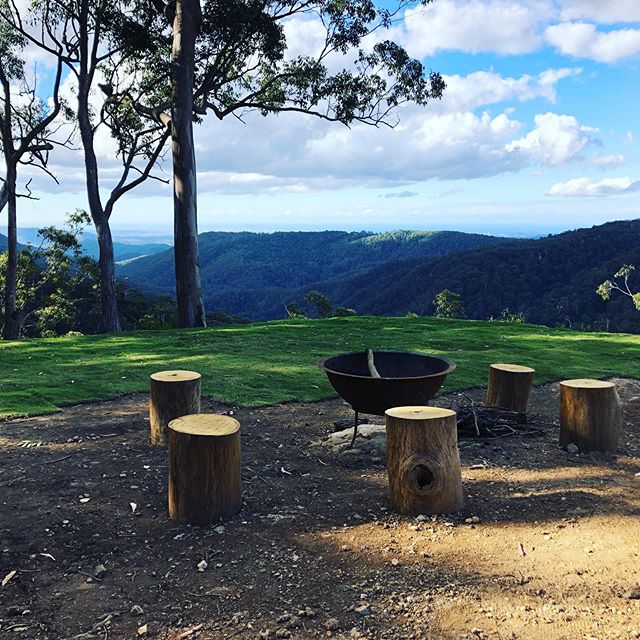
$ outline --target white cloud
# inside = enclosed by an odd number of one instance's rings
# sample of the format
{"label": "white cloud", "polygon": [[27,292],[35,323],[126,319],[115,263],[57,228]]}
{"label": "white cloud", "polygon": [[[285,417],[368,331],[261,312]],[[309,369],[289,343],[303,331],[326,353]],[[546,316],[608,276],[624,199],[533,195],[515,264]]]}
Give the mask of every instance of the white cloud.
{"label": "white cloud", "polygon": [[409,10],[405,13],[403,42],[412,56],[421,57],[431,55],[439,50],[457,50],[471,53],[492,52],[503,54],[523,54],[536,50],[541,44],[539,25],[542,20],[551,16],[551,4],[542,0],[534,0],[524,3],[513,0],[439,0],[432,4]]}
{"label": "white cloud", "polygon": [[612,154],[614,155],[596,156],[589,160],[590,164],[603,168],[606,168],[619,166],[625,163],[626,159],[624,155],[616,154]]}
{"label": "white cloud", "polygon": [[431,104],[429,109],[439,111],[452,111],[471,110],[488,105],[515,100],[522,102],[538,98],[542,98],[552,103],[556,101],[556,84],[561,80],[578,75],[583,71],[579,68],[560,68],[546,70],[535,76],[523,75],[517,78],[511,77],[505,77],[492,71],[477,71],[465,76],[455,75],[444,76],[447,86],[442,100]]}
{"label": "white cloud", "polygon": [[590,141],[589,133],[593,132],[592,128],[582,126],[574,116],[547,113],[536,115],[534,119],[536,127],[524,137],[508,144],[506,149],[510,152],[525,154],[532,161],[545,165],[555,166],[565,164],[576,157],[587,145]]}
{"label": "white cloud", "polygon": [[588,20],[592,20],[602,24],[609,24],[640,21],[640,2],[637,0],[562,0],[561,17],[564,20],[584,19]]}
{"label": "white cloud", "polygon": [[622,29],[606,32],[598,32],[595,25],[581,22],[555,24],[547,28],[545,33],[547,41],[558,49],[561,53],[578,58],[587,58],[598,62],[613,63],[637,55],[640,51],[640,29]]}
{"label": "white cloud", "polygon": [[548,195],[554,196],[575,197],[604,197],[640,191],[640,180],[632,180],[628,177],[616,178],[609,178],[596,182],[586,177],[582,177],[554,184],[549,190]]}

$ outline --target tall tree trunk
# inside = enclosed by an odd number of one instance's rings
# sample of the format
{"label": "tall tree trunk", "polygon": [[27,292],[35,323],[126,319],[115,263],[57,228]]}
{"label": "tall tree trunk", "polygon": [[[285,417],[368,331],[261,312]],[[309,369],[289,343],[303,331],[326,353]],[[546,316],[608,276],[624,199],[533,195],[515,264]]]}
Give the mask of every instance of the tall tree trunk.
{"label": "tall tree trunk", "polygon": [[108,333],[119,332],[121,328],[118,314],[115,265],[113,243],[108,219],[105,215],[102,221],[96,222],[95,226],[98,240],[99,250],[100,284],[103,329]]}
{"label": "tall tree trunk", "polygon": [[[118,315],[118,310],[116,290],[115,264],[112,238],[109,223],[109,215],[105,211],[100,198],[98,169],[94,145],[94,132],[90,117],[89,95],[90,87],[90,81],[86,69],[81,68],[79,76],[78,97],[78,122],[84,153],[84,159],[89,211],[95,227],[99,248],[100,286],[102,317],[102,330],[107,333],[114,333],[122,331]],[[83,51],[83,57],[89,54]]]}
{"label": "tall tree trunk", "polygon": [[8,244],[8,257],[5,278],[5,299],[3,337],[8,340],[19,340],[22,322],[16,306],[17,274],[18,252],[17,248],[16,185],[17,176],[15,167],[8,161],[5,187],[7,196],[8,216],[7,232]]}
{"label": "tall tree trunk", "polygon": [[206,322],[201,287],[197,226],[197,186],[195,154],[193,140],[193,94],[195,43],[200,26],[201,16],[199,0],[177,0],[173,29],[172,70],[172,141],[174,192],[174,240],[176,287],[179,326],[184,327],[206,326]]}
{"label": "tall tree trunk", "polygon": [[0,212],[3,210],[6,205],[8,201],[8,191],[5,184],[4,183],[2,187],[0,190]]}

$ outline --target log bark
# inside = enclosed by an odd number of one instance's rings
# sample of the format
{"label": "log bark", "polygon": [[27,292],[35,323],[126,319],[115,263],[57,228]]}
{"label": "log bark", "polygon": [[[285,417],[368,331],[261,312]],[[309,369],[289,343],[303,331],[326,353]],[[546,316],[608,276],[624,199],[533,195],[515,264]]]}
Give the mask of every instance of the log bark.
{"label": "log bark", "polygon": [[409,515],[450,513],[459,509],[463,503],[461,469],[457,441],[456,413],[451,410],[433,407],[399,407],[387,410],[385,414],[387,445],[387,465],[390,487],[390,496],[393,509],[400,514]]}
{"label": "log bark", "polygon": [[521,412],[526,412],[535,370],[529,367],[512,364],[492,364],[490,367],[486,401],[485,405]]}
{"label": "log bark", "polygon": [[241,477],[240,426],[237,420],[227,416],[208,414],[200,414],[181,417],[172,421],[169,426],[169,467],[168,500],[169,518],[192,524],[207,524],[235,515],[241,508]]}
{"label": "log bark", "polygon": [[154,373],[150,377],[150,440],[152,444],[162,444],[166,440],[168,433],[168,425],[174,419],[191,414],[198,414],[200,410],[201,384],[201,377],[199,373],[190,371],[174,370]]}
{"label": "log bark", "polygon": [[582,451],[616,451],[623,424],[623,408],[614,384],[610,382],[590,379],[576,379],[560,382],[560,445],[564,448],[573,443]]}

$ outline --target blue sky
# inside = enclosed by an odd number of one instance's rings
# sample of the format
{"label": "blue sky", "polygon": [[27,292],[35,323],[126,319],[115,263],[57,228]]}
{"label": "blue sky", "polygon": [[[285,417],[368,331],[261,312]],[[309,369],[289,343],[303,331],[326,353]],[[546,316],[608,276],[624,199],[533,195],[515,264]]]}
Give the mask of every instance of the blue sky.
{"label": "blue sky", "polygon": [[[411,106],[399,110],[400,124],[394,131],[355,126],[351,130],[312,118],[289,114],[268,118],[250,114],[245,122],[208,120],[196,129],[200,230],[353,229],[452,229],[509,234],[541,234],[640,216],[640,73],[640,0],[437,0],[430,6],[409,10],[390,34],[428,67],[444,73],[448,86],[444,100],[421,109]],[[65,152],[64,157],[52,158],[62,185],[37,179],[39,202],[20,201],[20,225],[31,226],[62,222],[66,210],[86,206],[79,152]],[[141,228],[149,232],[168,230],[172,224],[171,189],[153,181],[122,199],[111,218],[114,229]],[[292,53],[312,53],[321,33],[314,21],[305,18],[286,25]],[[100,141],[102,171],[108,177],[117,166],[107,134]]]}

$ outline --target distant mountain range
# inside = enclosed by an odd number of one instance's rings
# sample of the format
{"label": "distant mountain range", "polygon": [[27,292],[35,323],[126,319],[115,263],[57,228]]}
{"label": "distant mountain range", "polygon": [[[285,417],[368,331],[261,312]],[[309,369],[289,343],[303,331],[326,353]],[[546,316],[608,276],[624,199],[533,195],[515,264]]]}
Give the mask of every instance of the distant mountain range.
{"label": "distant mountain range", "polygon": [[[379,234],[335,232],[231,233],[207,233],[200,235],[200,256],[205,303],[208,309],[221,308],[254,319],[283,318],[285,302],[302,302],[306,292],[316,288],[338,305],[354,308],[359,314],[401,315],[410,311],[423,315],[432,315],[434,294],[446,288],[461,294],[468,317],[480,319],[499,316],[504,309],[522,313],[528,322],[543,324],[640,332],[640,315],[629,301],[618,295],[605,303],[594,293],[597,286],[624,264],[640,264],[640,219],[612,223],[531,240],[520,240],[454,232],[420,232],[402,231]],[[151,293],[173,294],[173,259],[172,250],[134,260],[118,270],[131,284]]]}
{"label": "distant mountain range", "polygon": [[[143,256],[151,255],[169,249],[171,245],[162,243],[136,242],[132,240],[126,241],[118,241],[116,236],[114,243],[114,248],[115,258],[117,262],[123,262]],[[99,253],[96,234],[89,232],[84,232],[82,238],[82,245],[84,253],[97,260]],[[30,244],[38,247],[42,239],[38,236],[38,228],[18,228],[18,241],[23,244]],[[0,251],[6,250],[6,237],[1,234],[6,233],[6,227],[0,227]],[[4,245],[2,238],[4,238]]]}
{"label": "distant mountain range", "polygon": [[[282,317],[284,304],[297,289],[322,288],[323,283],[366,273],[375,267],[401,259],[418,261],[471,250],[483,246],[499,244],[507,239],[482,235],[451,232],[398,231],[379,234],[360,232],[325,231],[321,232],[279,232],[275,233],[225,232],[202,233],[199,237],[201,274],[206,307],[210,308],[227,307],[227,303],[252,318],[267,319]],[[170,250],[130,262],[119,269],[118,274],[128,277],[131,283],[149,293],[174,294],[174,252]],[[251,292],[250,299],[243,292]]]}

